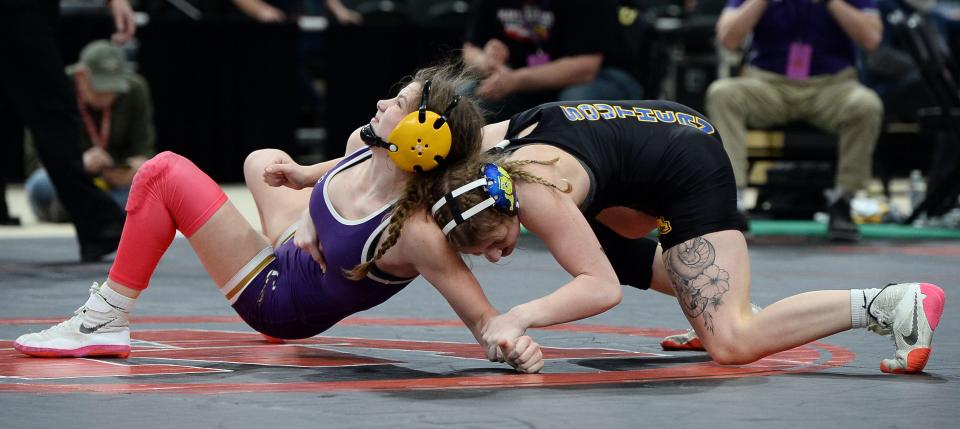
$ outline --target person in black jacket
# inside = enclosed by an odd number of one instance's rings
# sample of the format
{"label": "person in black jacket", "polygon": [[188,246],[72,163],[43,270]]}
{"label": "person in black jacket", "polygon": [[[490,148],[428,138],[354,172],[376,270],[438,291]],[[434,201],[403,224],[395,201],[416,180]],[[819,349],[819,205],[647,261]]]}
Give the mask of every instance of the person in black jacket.
{"label": "person in black jacket", "polygon": [[494,121],[506,120],[514,114],[542,103],[559,100],[602,99],[636,99],[642,97],[642,87],[627,71],[627,55],[624,51],[625,37],[617,16],[617,3],[609,0],[596,1],[576,0],[553,1],[547,0],[475,0],[463,50],[463,61],[479,71],[482,77],[475,90],[487,109],[494,113]]}
{"label": "person in black jacket", "polygon": [[[0,58],[4,59],[0,71],[0,135],[13,136],[21,135],[24,126],[31,131],[38,156],[49,171],[53,183],[76,227],[82,261],[96,261],[116,250],[123,225],[124,215],[119,206],[107,195],[97,189],[90,178],[84,173],[79,146],[79,130],[76,101],[64,71],[64,65],[59,53],[55,32],[59,14],[59,0],[0,0]],[[110,0],[109,7],[116,23],[117,32],[113,37],[114,42],[122,43],[131,38],[135,30],[132,10],[127,0]],[[22,144],[22,138],[3,138],[6,144]]]}

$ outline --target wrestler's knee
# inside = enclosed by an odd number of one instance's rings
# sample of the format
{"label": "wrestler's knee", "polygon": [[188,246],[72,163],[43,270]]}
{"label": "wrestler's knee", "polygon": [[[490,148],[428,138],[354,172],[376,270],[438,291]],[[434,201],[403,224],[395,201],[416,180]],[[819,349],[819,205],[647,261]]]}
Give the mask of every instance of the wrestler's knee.
{"label": "wrestler's knee", "polygon": [[267,165],[278,162],[291,162],[292,158],[284,151],[276,149],[260,149],[252,152],[245,158],[244,165],[244,172],[245,176],[248,180],[252,177],[256,178],[260,180],[264,169]]}
{"label": "wrestler's knee", "polygon": [[723,327],[718,327],[716,334],[702,336],[701,340],[704,342],[704,345],[712,359],[717,363],[723,365],[739,365],[748,364],[756,361],[763,357],[750,342],[746,340],[746,335],[738,332],[738,329],[723,329]]}
{"label": "wrestler's knee", "polygon": [[171,166],[184,157],[171,151],[164,151],[145,162],[141,166],[137,171],[131,184],[131,187],[126,206],[126,211],[130,213],[134,212],[142,206],[145,200],[151,193],[145,189],[152,186],[160,178],[164,176]]}

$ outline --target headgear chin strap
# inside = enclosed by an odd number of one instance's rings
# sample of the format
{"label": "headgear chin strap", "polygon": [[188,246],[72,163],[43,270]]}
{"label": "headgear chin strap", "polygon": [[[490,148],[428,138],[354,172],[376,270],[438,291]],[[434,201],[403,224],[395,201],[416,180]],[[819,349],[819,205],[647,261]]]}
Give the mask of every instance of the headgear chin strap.
{"label": "headgear chin strap", "polygon": [[379,147],[386,149],[390,152],[395,152],[399,149],[394,145],[383,140],[378,136],[376,134],[372,127],[372,124],[368,123],[360,129],[360,136],[364,143],[368,145],[368,146]]}
{"label": "headgear chin strap", "polygon": [[[442,232],[446,235],[453,229],[486,208],[493,206],[502,213],[513,216],[518,213],[519,205],[510,176],[503,168],[491,163],[487,163],[482,166],[481,170],[483,177],[468,183],[446,194],[432,206],[431,213],[435,217],[440,208],[446,204],[450,205],[452,220],[442,227]],[[481,186],[487,194],[488,198],[463,212],[456,199],[461,195]]]}
{"label": "headgear chin strap", "polygon": [[367,145],[385,148],[389,151],[388,155],[398,167],[405,171],[412,172],[422,172],[429,171],[439,166],[448,154],[452,144],[452,137],[447,118],[452,110],[459,102],[461,96],[455,96],[442,115],[432,111],[427,110],[431,80],[426,80],[423,85],[420,105],[417,111],[412,112],[400,120],[388,137],[387,141],[382,140],[373,130],[372,126],[368,124],[361,129],[361,138]]}

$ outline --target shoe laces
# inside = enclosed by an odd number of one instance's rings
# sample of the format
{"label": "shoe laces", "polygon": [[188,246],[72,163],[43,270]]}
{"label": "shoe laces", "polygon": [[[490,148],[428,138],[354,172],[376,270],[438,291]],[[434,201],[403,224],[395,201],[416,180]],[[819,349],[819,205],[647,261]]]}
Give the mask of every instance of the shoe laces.
{"label": "shoe laces", "polygon": [[869,326],[868,329],[877,333],[882,334],[890,329],[893,318],[893,314],[887,314],[882,311],[878,311],[879,314],[874,314],[873,307],[872,309],[874,303],[881,294],[889,287],[895,285],[895,283],[889,283],[882,288],[871,300],[867,305],[866,308],[868,316],[872,318],[876,321],[877,326]]}
{"label": "shoe laces", "polygon": [[[105,282],[101,284],[97,282],[93,282],[89,290],[90,295],[98,294],[103,284],[107,284]],[[76,310],[74,312],[75,315],[81,315],[84,311],[86,304],[82,305]]]}
{"label": "shoe laces", "polygon": [[101,284],[97,282],[93,282],[89,290],[89,292],[91,295],[99,292],[102,286],[103,284],[107,283],[105,282]]}
{"label": "shoe laces", "polygon": [[[86,304],[79,306],[73,313],[75,315],[55,325],[41,331],[40,332],[41,335],[45,334],[51,331],[57,330],[68,325],[72,321],[74,317],[82,317]],[[97,282],[93,282],[89,290],[90,294],[98,293],[102,285]]]}

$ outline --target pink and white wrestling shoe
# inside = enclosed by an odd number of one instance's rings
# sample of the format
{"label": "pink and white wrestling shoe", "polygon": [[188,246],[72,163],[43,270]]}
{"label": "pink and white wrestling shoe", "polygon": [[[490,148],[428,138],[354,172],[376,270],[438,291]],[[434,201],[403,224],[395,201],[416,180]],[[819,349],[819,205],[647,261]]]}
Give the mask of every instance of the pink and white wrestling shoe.
{"label": "pink and white wrestling shoe", "polygon": [[16,350],[27,355],[39,357],[114,357],[125,358],[129,356],[131,348],[130,343],[129,314],[108,303],[99,292],[102,285],[94,283],[90,290],[91,295],[87,302],[76,311],[74,316],[52,327],[37,333],[24,334],[13,343]]}
{"label": "pink and white wrestling shoe", "polygon": [[880,366],[881,371],[896,374],[921,372],[928,361],[931,351],[932,336],[941,318],[946,298],[942,289],[935,285],[927,283],[902,283],[889,285],[883,288],[867,307],[868,319],[868,329],[883,335],[891,334],[896,347],[895,357],[891,359],[882,359]]}

